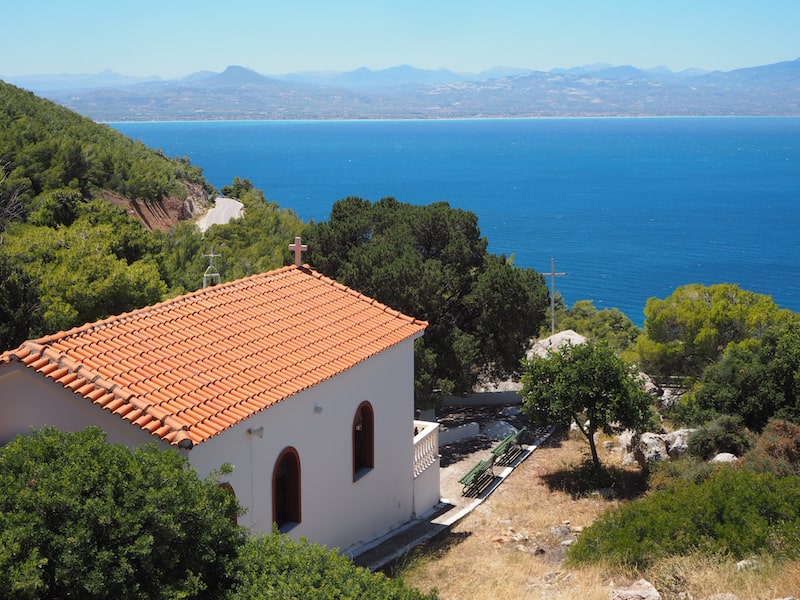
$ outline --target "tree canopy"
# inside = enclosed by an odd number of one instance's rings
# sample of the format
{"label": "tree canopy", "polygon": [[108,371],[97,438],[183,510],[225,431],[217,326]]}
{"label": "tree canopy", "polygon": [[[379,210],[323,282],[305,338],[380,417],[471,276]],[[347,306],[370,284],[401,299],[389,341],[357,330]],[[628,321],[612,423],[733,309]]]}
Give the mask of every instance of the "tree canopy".
{"label": "tree canopy", "polygon": [[444,394],[468,392],[483,373],[501,378],[517,371],[528,340],[544,322],[548,296],[544,278],[534,271],[515,267],[510,259],[487,253],[487,240],[481,237],[475,213],[452,208],[443,202],[422,206],[401,203],[390,197],[374,203],[352,196],[334,203],[329,221],[313,225],[308,232],[309,262],[319,271],[402,312],[430,322],[425,335],[417,344],[416,394],[418,402],[425,404],[438,389]]}
{"label": "tree canopy", "polygon": [[[615,351],[620,354],[632,351],[642,331],[623,313],[618,308],[597,309],[591,300],[580,300],[575,302],[571,308],[556,305],[556,315],[555,323],[558,330],[571,329],[595,342],[605,342]],[[539,335],[550,335],[550,330],[548,326],[542,330]]]}
{"label": "tree canopy", "polygon": [[606,344],[598,344],[588,341],[582,344],[567,345],[542,357],[538,356],[525,362],[521,392],[524,412],[536,423],[566,426],[574,422],[588,441],[595,469],[599,470],[601,466],[596,447],[595,433],[600,430],[610,435],[626,429],[640,430],[648,424],[651,416],[650,397],[644,390],[641,382],[631,366],[622,361]]}
{"label": "tree canopy", "polygon": [[719,360],[705,369],[700,380],[688,394],[682,399],[675,412],[676,419],[685,424],[695,425],[721,414],[741,416],[745,426],[759,432],[773,417],[800,422],[800,319],[796,318],[782,326],[769,329],[761,339],[749,339],[729,345]]}
{"label": "tree canopy", "polygon": [[219,598],[234,584],[237,553],[244,540],[244,531],[233,523],[239,506],[233,497],[212,479],[203,482],[176,451],[163,451],[150,444],[133,451],[120,444],[109,444],[103,431],[95,427],[76,433],[63,433],[48,427],[25,436],[19,436],[0,449],[0,596],[7,598],[179,598]]}
{"label": "tree canopy", "polygon": [[99,190],[111,190],[124,197],[147,201],[156,201],[168,194],[183,198],[187,195],[186,182],[198,183],[210,189],[202,177],[201,169],[191,166],[187,159],[171,159],[123,135],[109,126],[96,123],[52,102],[37,97],[33,94],[0,81],[0,172],[0,207],[8,206],[11,198],[16,198],[23,210],[22,218],[37,210],[43,195],[55,190],[70,190],[85,199],[95,196]]}
{"label": "tree canopy", "polygon": [[740,342],[749,338],[759,338],[772,326],[786,321],[792,316],[790,311],[780,309],[769,296],[743,290],[732,284],[717,284],[709,286],[690,284],[678,288],[666,299],[648,298],[645,309],[645,335],[640,337],[637,346],[643,370],[656,377],[676,375],[698,377],[704,369],[718,359],[730,343]]}

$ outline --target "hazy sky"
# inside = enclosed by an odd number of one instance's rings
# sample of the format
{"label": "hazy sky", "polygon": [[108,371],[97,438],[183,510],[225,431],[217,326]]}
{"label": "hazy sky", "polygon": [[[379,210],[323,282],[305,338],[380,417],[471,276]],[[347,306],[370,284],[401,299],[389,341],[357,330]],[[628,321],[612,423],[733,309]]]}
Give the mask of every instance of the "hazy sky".
{"label": "hazy sky", "polygon": [[94,73],[107,69],[127,75],[177,77],[201,70],[221,71],[228,65],[241,65],[267,75],[304,71],[347,71],[363,66],[376,70],[406,63],[419,68],[477,72],[497,65],[542,70],[602,62],[646,68],[663,65],[677,71],[691,67],[724,71],[800,58],[800,0],[285,0],[278,2],[271,0],[19,0],[4,2],[0,75]]}

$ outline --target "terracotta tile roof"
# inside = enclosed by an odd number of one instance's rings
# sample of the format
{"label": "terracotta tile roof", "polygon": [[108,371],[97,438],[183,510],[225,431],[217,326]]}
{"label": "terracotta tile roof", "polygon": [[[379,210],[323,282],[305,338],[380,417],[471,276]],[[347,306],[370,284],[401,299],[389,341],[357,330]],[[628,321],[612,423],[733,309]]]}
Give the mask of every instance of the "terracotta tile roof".
{"label": "terracotta tile roof", "polygon": [[340,373],[399,342],[421,335],[428,323],[411,318],[305,267],[292,266],[197,291],[148,307],[22,344],[18,349],[0,354],[0,365],[17,361],[171,444],[186,447],[203,442],[244,419]]}

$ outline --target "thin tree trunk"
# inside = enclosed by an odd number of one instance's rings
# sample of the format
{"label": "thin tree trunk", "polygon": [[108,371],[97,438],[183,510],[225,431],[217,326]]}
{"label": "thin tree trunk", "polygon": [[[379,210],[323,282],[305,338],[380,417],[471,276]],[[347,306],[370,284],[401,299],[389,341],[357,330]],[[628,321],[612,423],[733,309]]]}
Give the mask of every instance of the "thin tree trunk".
{"label": "thin tree trunk", "polygon": [[595,470],[599,471],[603,469],[601,465],[595,442],[596,427],[594,427],[592,419],[588,419],[589,427],[585,428],[581,423],[577,415],[573,415],[573,420],[580,431],[589,442],[592,458]]}
{"label": "thin tree trunk", "polygon": [[595,470],[599,472],[602,468],[598,454],[595,441],[595,437],[596,429],[590,426],[588,433],[588,438]]}

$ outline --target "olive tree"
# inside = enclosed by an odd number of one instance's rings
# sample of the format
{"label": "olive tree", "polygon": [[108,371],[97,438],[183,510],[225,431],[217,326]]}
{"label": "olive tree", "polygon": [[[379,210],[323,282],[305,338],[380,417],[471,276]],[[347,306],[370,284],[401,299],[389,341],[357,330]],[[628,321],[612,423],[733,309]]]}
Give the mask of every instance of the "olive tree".
{"label": "olive tree", "polygon": [[644,390],[642,383],[630,366],[623,361],[605,344],[586,343],[576,345],[569,344],[544,356],[524,362],[521,392],[524,412],[536,423],[567,426],[573,421],[589,442],[594,467],[599,470],[601,466],[596,447],[595,434],[600,430],[610,435],[626,429],[640,429],[649,423],[651,414],[650,397]]}

